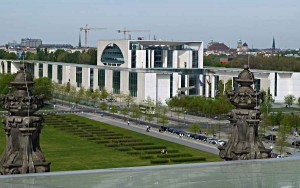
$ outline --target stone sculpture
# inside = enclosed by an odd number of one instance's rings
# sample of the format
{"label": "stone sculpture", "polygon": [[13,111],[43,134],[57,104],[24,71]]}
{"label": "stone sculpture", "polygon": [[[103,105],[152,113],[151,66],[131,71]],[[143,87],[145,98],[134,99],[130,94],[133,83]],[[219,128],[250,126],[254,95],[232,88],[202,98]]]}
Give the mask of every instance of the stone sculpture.
{"label": "stone sculpture", "polygon": [[220,150],[219,155],[222,159],[227,160],[244,160],[253,159],[268,158],[270,157],[271,149],[266,149],[263,144],[258,137],[258,125],[260,121],[260,111],[256,107],[262,102],[264,97],[262,92],[258,92],[253,89],[252,86],[254,83],[254,76],[252,72],[250,72],[248,66],[245,66],[243,71],[239,74],[237,79],[238,87],[237,91],[231,91],[226,94],[229,100],[236,108],[231,111],[228,115],[228,118],[231,123],[233,127],[231,137],[229,141],[223,146],[219,146],[218,149]]}
{"label": "stone sculpture", "polygon": [[39,138],[42,127],[43,118],[34,114],[39,108],[43,106],[43,95],[31,95],[31,89],[34,84],[32,76],[27,71],[23,65],[20,65],[20,69],[16,74],[14,80],[11,82],[12,90],[8,95],[1,96],[0,100],[3,107],[8,110],[10,115],[6,116],[3,121],[5,133],[6,133],[6,147],[0,162],[0,172],[2,175],[48,172],[50,171],[50,163],[45,160],[40,147]]}

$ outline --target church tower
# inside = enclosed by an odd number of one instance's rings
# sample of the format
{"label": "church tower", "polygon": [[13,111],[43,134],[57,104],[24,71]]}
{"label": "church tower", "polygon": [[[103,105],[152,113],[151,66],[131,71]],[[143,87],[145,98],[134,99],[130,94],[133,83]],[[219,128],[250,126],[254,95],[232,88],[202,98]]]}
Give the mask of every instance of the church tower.
{"label": "church tower", "polygon": [[274,52],[276,48],[275,45],[275,39],[273,35],[273,37],[272,50]]}

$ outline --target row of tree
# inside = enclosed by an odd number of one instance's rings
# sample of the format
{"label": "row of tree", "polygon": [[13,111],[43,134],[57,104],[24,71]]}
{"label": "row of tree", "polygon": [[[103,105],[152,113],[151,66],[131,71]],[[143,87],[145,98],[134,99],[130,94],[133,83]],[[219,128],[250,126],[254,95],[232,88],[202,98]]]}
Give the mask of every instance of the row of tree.
{"label": "row of tree", "polygon": [[37,60],[42,61],[61,62],[70,63],[83,64],[96,65],[97,63],[97,51],[95,48],[91,48],[87,50],[83,50],[82,52],[78,51],[73,52],[73,53],[65,51],[66,50],[60,49],[56,50],[55,52],[51,52],[49,53],[47,48],[42,49],[38,48],[36,53],[28,52],[24,52],[22,53],[20,58],[13,52],[5,52],[7,51],[1,49],[0,52],[0,59],[7,59],[14,60],[18,59],[25,60]]}
{"label": "row of tree", "polygon": [[300,72],[300,58],[289,57],[281,56],[278,55],[269,57],[265,57],[261,55],[253,56],[239,56],[232,59],[234,60],[228,61],[230,62],[224,64],[220,63],[220,58],[223,56],[208,55],[210,56],[204,56],[204,66],[224,67],[231,68],[242,68],[246,63],[247,65],[249,61],[250,67],[252,69],[272,70],[283,71],[287,71]]}

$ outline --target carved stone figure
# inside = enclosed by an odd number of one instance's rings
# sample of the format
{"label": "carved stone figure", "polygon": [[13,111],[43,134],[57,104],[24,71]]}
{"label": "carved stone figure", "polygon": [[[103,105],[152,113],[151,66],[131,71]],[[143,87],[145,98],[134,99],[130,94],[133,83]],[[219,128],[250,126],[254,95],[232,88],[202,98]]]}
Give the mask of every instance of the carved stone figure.
{"label": "carved stone figure", "polygon": [[34,114],[43,104],[43,96],[31,95],[31,89],[34,84],[32,77],[22,65],[20,65],[20,69],[16,74],[14,79],[11,83],[13,92],[12,90],[8,95],[1,96],[0,101],[2,106],[10,112],[10,115],[5,117],[3,121],[5,133],[6,133],[6,147],[0,162],[0,172],[2,175],[13,174],[36,173],[45,172],[50,172],[50,163],[45,160],[40,147],[39,138],[42,127],[43,117],[35,115]]}
{"label": "carved stone figure", "polygon": [[228,118],[231,123],[233,128],[230,140],[223,146],[219,146],[218,149],[220,150],[219,154],[222,159],[227,160],[244,160],[253,159],[268,158],[270,157],[271,149],[266,149],[263,144],[258,137],[258,125],[260,121],[260,111],[256,107],[262,102],[264,97],[262,92],[258,92],[253,89],[252,86],[254,83],[254,76],[252,72],[250,72],[248,66],[245,66],[243,71],[239,74],[237,79],[238,85],[237,91],[231,91],[226,94],[232,104],[236,107],[228,114]]}

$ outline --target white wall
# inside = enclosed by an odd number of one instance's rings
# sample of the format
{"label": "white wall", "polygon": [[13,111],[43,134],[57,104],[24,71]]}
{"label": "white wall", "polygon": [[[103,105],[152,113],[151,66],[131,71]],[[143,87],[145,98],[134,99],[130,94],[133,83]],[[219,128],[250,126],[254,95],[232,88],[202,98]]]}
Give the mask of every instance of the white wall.
{"label": "white wall", "polygon": [[136,68],[146,68],[146,50],[136,50]]}
{"label": "white wall", "polygon": [[156,94],[157,86],[157,80],[156,80],[157,78],[156,73],[145,73],[145,83],[144,81],[145,89],[145,99],[147,99],[149,97],[154,100],[156,100],[157,95],[156,97],[157,92]]}
{"label": "white wall", "polygon": [[166,99],[170,98],[170,75],[168,74],[157,74],[157,90],[158,88],[157,95],[157,101],[159,101],[163,103],[165,106]]}

